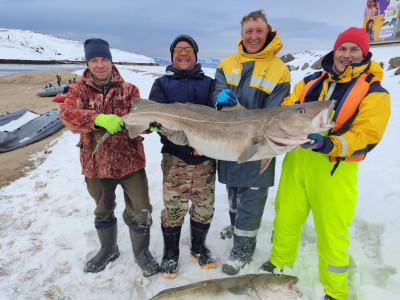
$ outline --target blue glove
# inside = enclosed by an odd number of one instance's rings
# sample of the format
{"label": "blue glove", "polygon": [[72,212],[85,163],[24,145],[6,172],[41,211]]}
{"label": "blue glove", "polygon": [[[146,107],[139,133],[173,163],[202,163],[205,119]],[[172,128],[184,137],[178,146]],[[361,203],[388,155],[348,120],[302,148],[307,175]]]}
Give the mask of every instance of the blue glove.
{"label": "blue glove", "polygon": [[324,145],[324,137],[319,134],[309,134],[307,138],[313,140],[313,141],[302,144],[301,147],[305,149],[319,149],[323,147]]}
{"label": "blue glove", "polygon": [[236,96],[234,92],[228,89],[225,89],[218,95],[216,105],[217,109],[220,110],[225,106],[232,106],[236,105],[237,101]]}

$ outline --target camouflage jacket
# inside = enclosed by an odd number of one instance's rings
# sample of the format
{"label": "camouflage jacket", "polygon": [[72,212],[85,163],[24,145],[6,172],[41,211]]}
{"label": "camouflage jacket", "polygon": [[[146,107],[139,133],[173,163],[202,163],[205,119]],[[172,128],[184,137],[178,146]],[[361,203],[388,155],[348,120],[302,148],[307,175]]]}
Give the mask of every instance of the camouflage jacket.
{"label": "camouflage jacket", "polygon": [[82,174],[90,178],[118,178],[141,169],[145,167],[145,158],[144,149],[141,136],[131,139],[128,134],[127,130],[121,131],[107,138],[98,152],[93,153],[96,146],[96,142],[94,136],[94,131],[97,129],[94,124],[95,118],[101,113],[122,116],[128,113],[135,99],[141,97],[137,87],[124,81],[114,65],[112,69],[114,80],[109,89],[95,85],[91,79],[90,72],[87,68],[82,75],[81,80],[70,87],[66,100],[61,106],[60,117],[66,127],[74,133],[80,133],[80,140],[77,146],[80,148],[80,159],[82,167]]}

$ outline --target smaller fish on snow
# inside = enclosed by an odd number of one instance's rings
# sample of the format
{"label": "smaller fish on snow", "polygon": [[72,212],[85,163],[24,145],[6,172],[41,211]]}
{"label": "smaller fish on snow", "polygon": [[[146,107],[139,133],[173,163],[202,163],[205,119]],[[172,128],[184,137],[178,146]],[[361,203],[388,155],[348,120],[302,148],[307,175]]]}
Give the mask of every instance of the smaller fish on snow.
{"label": "smaller fish on snow", "polygon": [[257,299],[280,300],[294,300],[299,299],[302,295],[301,291],[295,286],[298,281],[297,277],[281,274],[274,274],[265,273],[261,274],[250,274],[239,276],[208,280],[202,281],[179,287],[167,289],[159,293],[149,300],[176,299],[204,300],[209,299],[215,300],[220,299],[228,300],[233,299]]}

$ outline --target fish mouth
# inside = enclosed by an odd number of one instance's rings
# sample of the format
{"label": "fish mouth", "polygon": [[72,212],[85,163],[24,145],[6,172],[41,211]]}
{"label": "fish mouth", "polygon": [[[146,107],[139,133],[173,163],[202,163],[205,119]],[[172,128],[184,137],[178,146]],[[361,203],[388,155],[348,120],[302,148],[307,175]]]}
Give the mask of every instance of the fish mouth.
{"label": "fish mouth", "polygon": [[269,140],[274,144],[279,147],[286,147],[289,145],[282,143],[278,142],[272,139]]}
{"label": "fish mouth", "polygon": [[311,140],[306,138],[304,139],[288,139],[276,137],[272,137],[270,136],[266,138],[271,142],[271,143],[280,148],[289,147],[298,146],[302,144],[306,143],[310,141]]}
{"label": "fish mouth", "polygon": [[299,296],[296,297],[301,297],[303,294],[296,285],[298,283],[298,279],[296,277],[295,279],[290,281],[289,284],[288,288]]}
{"label": "fish mouth", "polygon": [[322,132],[334,127],[335,123],[331,121],[330,117],[335,104],[335,103],[334,99],[329,106],[328,108],[324,109],[315,116],[312,120],[312,125],[315,130],[315,133]]}

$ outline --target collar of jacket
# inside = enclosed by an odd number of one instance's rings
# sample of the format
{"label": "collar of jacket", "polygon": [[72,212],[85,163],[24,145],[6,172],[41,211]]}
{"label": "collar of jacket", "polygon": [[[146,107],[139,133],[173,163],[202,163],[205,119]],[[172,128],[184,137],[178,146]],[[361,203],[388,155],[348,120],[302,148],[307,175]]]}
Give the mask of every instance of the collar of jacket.
{"label": "collar of jacket", "polygon": [[351,81],[351,80],[360,76],[360,74],[366,72],[375,76],[381,81],[383,77],[383,70],[381,66],[375,61],[371,59],[373,53],[369,52],[367,56],[363,61],[359,63],[353,64],[347,67],[344,72],[338,75],[334,72],[333,67],[334,62],[333,57],[333,51],[331,51],[322,59],[321,64],[324,70],[328,72],[329,78],[333,81],[342,82],[342,83]]}
{"label": "collar of jacket", "polygon": [[264,60],[269,59],[276,56],[279,52],[283,46],[279,33],[273,29],[269,24],[268,26],[268,31],[269,31],[267,39],[269,42],[266,47],[259,52],[254,54],[249,54],[244,51],[243,43],[243,39],[241,38],[237,41],[238,53],[240,55],[242,62],[251,61]]}
{"label": "collar of jacket", "polygon": [[196,79],[202,78],[204,75],[204,73],[201,68],[201,64],[197,63],[196,64],[193,69],[189,70],[182,71],[177,69],[172,65],[167,66],[165,76],[169,76],[173,79],[187,78]]}

